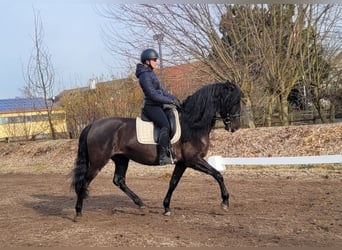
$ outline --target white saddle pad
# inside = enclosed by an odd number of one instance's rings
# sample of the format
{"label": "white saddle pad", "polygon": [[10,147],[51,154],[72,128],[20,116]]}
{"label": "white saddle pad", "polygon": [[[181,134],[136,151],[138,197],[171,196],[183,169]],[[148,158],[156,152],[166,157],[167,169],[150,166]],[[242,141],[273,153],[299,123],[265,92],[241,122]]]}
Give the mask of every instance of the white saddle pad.
{"label": "white saddle pad", "polygon": [[[139,143],[144,144],[157,144],[154,140],[154,127],[153,122],[147,121],[142,121],[140,117],[136,117],[136,129],[137,139]],[[176,130],[175,134],[171,140],[171,144],[173,144],[177,142],[180,138],[181,134],[181,130],[178,112],[175,110],[173,110],[175,116],[176,122]]]}

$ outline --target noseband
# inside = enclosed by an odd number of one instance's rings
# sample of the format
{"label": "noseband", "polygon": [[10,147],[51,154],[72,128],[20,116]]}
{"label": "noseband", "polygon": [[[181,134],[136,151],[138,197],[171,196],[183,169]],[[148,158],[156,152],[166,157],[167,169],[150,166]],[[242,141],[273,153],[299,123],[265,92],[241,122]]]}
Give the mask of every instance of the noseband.
{"label": "noseband", "polygon": [[230,124],[233,117],[234,118],[240,118],[240,114],[236,114],[232,115],[229,113],[228,112],[225,118],[223,118],[220,116],[215,116],[214,119],[215,121],[220,120],[224,122],[226,124]]}
{"label": "noseband", "polygon": [[232,117],[233,118],[240,118],[240,114],[236,114],[232,115],[229,113],[228,113],[225,118],[221,118],[224,123],[227,124],[231,124]]}

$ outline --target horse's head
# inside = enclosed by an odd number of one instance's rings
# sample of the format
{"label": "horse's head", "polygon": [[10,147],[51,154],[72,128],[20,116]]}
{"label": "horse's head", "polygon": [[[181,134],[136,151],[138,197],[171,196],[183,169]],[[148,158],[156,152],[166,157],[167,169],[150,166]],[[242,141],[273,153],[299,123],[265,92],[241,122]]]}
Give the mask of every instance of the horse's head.
{"label": "horse's head", "polygon": [[224,124],[227,131],[234,132],[239,129],[241,125],[240,121],[241,103],[242,92],[237,84],[231,82],[227,82],[227,87],[229,92],[225,95],[221,104],[221,108],[219,112]]}

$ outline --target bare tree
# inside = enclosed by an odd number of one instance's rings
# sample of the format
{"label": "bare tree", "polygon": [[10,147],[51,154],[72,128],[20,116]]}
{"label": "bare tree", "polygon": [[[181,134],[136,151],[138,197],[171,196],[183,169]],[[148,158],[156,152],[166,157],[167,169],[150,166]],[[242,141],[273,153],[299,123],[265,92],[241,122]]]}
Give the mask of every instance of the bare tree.
{"label": "bare tree", "polygon": [[53,139],[57,138],[54,126],[52,120],[53,96],[53,92],[55,76],[54,68],[53,67],[51,57],[46,46],[44,46],[44,31],[42,22],[39,11],[37,13],[33,8],[34,18],[34,29],[33,40],[32,38],[34,44],[31,55],[29,59],[24,77],[26,84],[23,91],[25,95],[32,97],[40,97],[44,99],[45,103],[45,107],[47,111],[50,130]]}
{"label": "bare tree", "polygon": [[276,107],[280,120],[283,125],[288,125],[288,103],[287,98],[291,90],[300,78],[298,67],[298,53],[299,47],[303,45],[303,41],[299,39],[294,40],[294,30],[299,27],[303,27],[305,11],[301,5],[279,5],[257,6],[253,9],[253,14],[248,18],[250,30],[250,39],[254,42],[253,44],[259,52],[257,55],[258,60],[262,62],[260,74],[260,86],[265,94],[265,123],[268,127],[272,125],[272,117]]}
{"label": "bare tree", "polygon": [[[282,124],[286,126],[289,122],[288,96],[294,85],[301,81],[303,77],[310,70],[305,65],[313,62],[310,50],[313,41],[308,32],[308,27],[312,26],[314,31],[324,24],[323,18],[331,6],[316,7],[318,11],[315,19],[321,21],[308,24],[308,12],[313,5],[287,5],[283,4],[257,5],[190,4],[156,5],[144,5],[108,5],[106,9],[99,10],[101,14],[116,21],[107,30],[108,46],[114,53],[124,55],[137,61],[142,47],[157,46],[153,38],[153,34],[163,34],[163,61],[169,64],[179,64],[180,62],[198,60],[204,63],[203,71],[207,71],[215,80],[233,80],[240,84],[244,94],[243,101],[247,118],[246,122],[250,128],[255,126],[255,111],[260,118],[260,110],[265,111],[264,124],[271,126],[274,112],[278,112]],[[121,30],[117,26],[118,22],[123,25]],[[120,33],[123,28],[125,32]]]}
{"label": "bare tree", "polygon": [[[181,64],[186,62],[201,61],[205,66],[201,70],[211,76],[212,79],[219,81],[231,80],[237,82],[241,85],[245,95],[244,101],[248,115],[247,123],[250,127],[254,127],[254,122],[248,90],[253,88],[247,87],[250,80],[248,72],[250,68],[247,61],[236,60],[236,56],[228,53],[220,31],[220,24],[222,16],[227,12],[227,5],[217,4],[185,4],[163,5],[108,5],[107,8],[99,10],[101,14],[116,21],[114,25],[107,28],[107,46],[114,54],[118,54],[133,58],[136,62],[142,47],[157,46],[157,42],[153,40],[153,34],[163,34],[163,59],[166,64],[171,65]],[[121,30],[116,26],[118,22],[125,28],[124,36]]]}
{"label": "bare tree", "polygon": [[[116,53],[123,53],[134,58],[139,54],[135,49],[143,42],[153,45],[153,34],[165,34],[163,43],[166,48],[167,63],[176,63],[195,60],[202,61],[206,67],[202,69],[219,81],[232,80],[240,84],[244,94],[245,122],[250,128],[255,126],[254,112],[258,110],[257,106],[264,107],[263,100],[268,100],[268,118],[273,114],[276,97],[287,103],[285,84],[292,75],[285,71],[290,69],[293,63],[292,51],[294,46],[289,39],[293,28],[286,26],[293,16],[280,12],[283,5],[277,5],[272,8],[266,6],[244,5],[198,4],[180,4],[178,5],[121,5],[109,6],[105,12],[107,16],[127,25],[127,29],[132,34],[127,37],[121,36],[114,27],[108,31],[114,36],[109,39],[109,47]],[[123,50],[119,40],[125,47],[133,48],[134,55],[130,54],[129,50]],[[268,79],[260,77],[268,66]],[[283,112],[287,112],[286,105],[281,105]],[[277,23],[277,14],[281,16],[281,21]],[[286,47],[286,51],[279,51],[281,47]],[[295,81],[292,77],[290,81],[292,86]],[[265,87],[266,82],[272,86]],[[281,64],[282,70],[277,70]],[[284,55],[288,60],[283,60]]]}
{"label": "bare tree", "polygon": [[324,113],[327,105],[322,105],[322,101],[327,101],[329,104],[331,121],[335,115],[335,107],[337,107],[340,99],[341,89],[341,80],[342,71],[339,67],[340,63],[337,59],[341,52],[342,46],[342,38],[341,27],[342,23],[340,17],[342,13],[341,7],[327,4],[328,5],[309,5],[307,15],[307,25],[306,36],[308,41],[306,48],[301,48],[300,53],[307,56],[301,56],[301,61],[302,83],[310,94],[309,100],[315,108],[322,122],[329,122]]}

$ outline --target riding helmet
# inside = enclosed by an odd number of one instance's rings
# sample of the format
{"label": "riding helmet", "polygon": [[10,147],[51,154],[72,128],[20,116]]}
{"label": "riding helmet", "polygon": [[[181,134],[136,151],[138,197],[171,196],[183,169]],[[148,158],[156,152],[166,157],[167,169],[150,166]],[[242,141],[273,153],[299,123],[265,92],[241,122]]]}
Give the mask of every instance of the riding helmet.
{"label": "riding helmet", "polygon": [[157,59],[159,58],[157,57],[159,57],[157,52],[153,49],[147,49],[143,51],[141,55],[141,62],[144,63],[145,63],[146,60]]}

